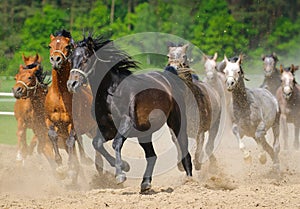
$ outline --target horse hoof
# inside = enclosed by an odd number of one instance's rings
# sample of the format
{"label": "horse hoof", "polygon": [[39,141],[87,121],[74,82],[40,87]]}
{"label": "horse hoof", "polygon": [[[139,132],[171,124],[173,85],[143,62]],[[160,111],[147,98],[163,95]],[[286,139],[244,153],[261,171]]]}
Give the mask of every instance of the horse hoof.
{"label": "horse hoof", "polygon": [[275,163],[275,165],[274,163],[272,169],[274,173],[279,174],[280,174],[280,167],[279,163]]}
{"label": "horse hoof", "polygon": [[185,170],[181,162],[177,164],[178,170],[182,172],[186,171]]}
{"label": "horse hoof", "polygon": [[130,167],[129,163],[125,162],[127,161],[122,161],[121,169],[126,172],[130,171]]}
{"label": "horse hoof", "polygon": [[56,168],[56,173],[57,177],[61,179],[65,179],[67,176],[67,171],[69,169],[65,166],[60,166]]}
{"label": "horse hoof", "polygon": [[252,158],[250,154],[248,154],[244,156],[244,161],[248,164],[252,164]]}
{"label": "horse hoof", "polygon": [[193,161],[195,169],[196,170],[201,170],[202,164],[200,163],[196,160]]}
{"label": "horse hoof", "polygon": [[259,160],[261,164],[265,164],[267,161],[267,159],[266,154],[262,154],[259,156]]}
{"label": "horse hoof", "polygon": [[123,173],[119,174],[116,176],[117,185],[118,184],[120,184],[126,181],[126,175]]}
{"label": "horse hoof", "polygon": [[141,185],[141,193],[143,193],[151,189],[151,183],[149,182],[143,182]]}

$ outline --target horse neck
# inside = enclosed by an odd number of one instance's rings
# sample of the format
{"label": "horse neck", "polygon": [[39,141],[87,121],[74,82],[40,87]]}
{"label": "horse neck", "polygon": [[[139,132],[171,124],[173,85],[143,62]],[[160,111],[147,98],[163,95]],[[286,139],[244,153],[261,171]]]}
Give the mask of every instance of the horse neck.
{"label": "horse neck", "polygon": [[265,76],[265,80],[270,81],[274,81],[274,79],[279,80],[280,80],[281,75],[280,74],[279,70],[275,67],[273,72],[272,72],[270,76],[266,77],[268,76]]}
{"label": "horse neck", "polygon": [[38,121],[41,125],[42,124],[45,122],[44,117],[45,113],[44,104],[47,92],[47,87],[46,87],[39,85],[38,85],[35,93],[31,98],[30,96],[30,101],[32,105],[34,111],[35,117]]}
{"label": "horse neck", "polygon": [[244,111],[246,114],[247,110],[250,110],[250,104],[248,100],[247,93],[245,85],[243,78],[240,77],[238,81],[237,85],[232,92],[232,96],[234,109]]}
{"label": "horse neck", "polygon": [[[67,82],[69,77],[70,72],[70,68],[65,68],[65,69],[61,71],[64,71],[64,72],[58,71],[54,69],[52,69],[52,89],[53,87],[56,91],[57,92],[63,93],[68,92],[67,86]],[[71,95],[70,92],[69,94]],[[66,73],[64,73],[65,71]]]}

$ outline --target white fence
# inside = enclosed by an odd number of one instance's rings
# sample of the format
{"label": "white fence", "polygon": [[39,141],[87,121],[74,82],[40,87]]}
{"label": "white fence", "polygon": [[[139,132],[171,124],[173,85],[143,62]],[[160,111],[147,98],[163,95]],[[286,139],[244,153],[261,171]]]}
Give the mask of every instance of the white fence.
{"label": "white fence", "polygon": [[[13,93],[1,92],[0,93],[0,97],[13,97]],[[6,101],[10,102],[14,102],[16,100],[13,98],[8,98],[10,99],[3,98],[5,99],[0,98],[0,102],[3,101],[4,103],[4,101],[8,102]],[[14,115],[14,112],[8,112],[0,111],[0,115]]]}

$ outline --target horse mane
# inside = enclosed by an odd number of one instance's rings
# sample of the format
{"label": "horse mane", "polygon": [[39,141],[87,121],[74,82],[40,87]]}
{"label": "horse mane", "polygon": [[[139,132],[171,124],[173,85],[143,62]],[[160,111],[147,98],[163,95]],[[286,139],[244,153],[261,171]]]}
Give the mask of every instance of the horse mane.
{"label": "horse mane", "polygon": [[51,81],[49,81],[45,83],[44,82],[45,79],[47,75],[47,72],[43,72],[43,68],[40,63],[37,62],[24,66],[24,68],[22,69],[27,70],[32,69],[38,66],[39,67],[37,71],[35,71],[35,75],[37,78],[39,82],[40,83],[47,86],[50,82]]}
{"label": "horse mane", "polygon": [[124,75],[127,76],[132,74],[132,72],[128,69],[137,69],[139,68],[138,64],[140,63],[134,60],[133,59],[133,58],[124,51],[120,49],[119,49],[115,46],[114,45],[112,40],[106,39],[102,36],[97,37],[93,37],[90,33],[86,39],[85,35],[83,40],[78,42],[77,45],[83,47],[81,46],[86,46],[90,47],[89,41],[92,40],[92,50],[93,50],[95,54],[100,48],[101,50],[100,55],[101,53],[101,55],[100,59],[105,60],[106,64],[110,62],[115,63],[111,69],[110,70],[110,71],[120,75]]}
{"label": "horse mane", "polygon": [[61,30],[56,32],[55,35],[56,36],[61,36],[72,39],[71,33],[68,31],[64,29]]}
{"label": "horse mane", "polygon": [[176,43],[169,41],[167,43],[167,47],[180,47],[184,46],[184,43]]}
{"label": "horse mane", "polygon": [[64,29],[61,30],[56,32],[55,35],[56,36],[62,36],[70,39],[70,43],[74,46],[75,42],[73,38],[72,37],[70,32]]}

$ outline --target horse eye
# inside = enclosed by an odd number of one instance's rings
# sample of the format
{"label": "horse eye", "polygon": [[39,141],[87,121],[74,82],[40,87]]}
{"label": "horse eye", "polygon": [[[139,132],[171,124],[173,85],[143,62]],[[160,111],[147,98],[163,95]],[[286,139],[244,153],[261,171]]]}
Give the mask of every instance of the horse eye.
{"label": "horse eye", "polygon": [[31,76],[27,78],[30,80],[33,78]]}
{"label": "horse eye", "polygon": [[51,49],[51,46],[49,44],[48,48]]}

